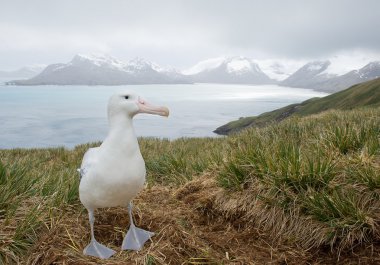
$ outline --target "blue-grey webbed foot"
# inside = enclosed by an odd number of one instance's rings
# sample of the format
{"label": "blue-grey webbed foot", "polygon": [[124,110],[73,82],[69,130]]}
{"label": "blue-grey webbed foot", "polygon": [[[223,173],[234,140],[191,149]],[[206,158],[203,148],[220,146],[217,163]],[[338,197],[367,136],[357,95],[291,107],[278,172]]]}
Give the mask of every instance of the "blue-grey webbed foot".
{"label": "blue-grey webbed foot", "polygon": [[95,240],[91,240],[91,242],[87,245],[83,251],[83,254],[96,257],[103,259],[106,259],[110,257],[117,252],[101,244]]}
{"label": "blue-grey webbed foot", "polygon": [[103,245],[96,241],[94,234],[94,220],[95,222],[94,214],[94,210],[92,209],[88,209],[89,219],[91,230],[91,240],[89,244],[87,245],[83,251],[83,254],[96,257],[103,259],[106,259],[110,257],[117,252]]}
{"label": "blue-grey webbed foot", "polygon": [[153,232],[150,232],[137,227],[133,224],[132,223],[123,241],[122,246],[122,250],[141,250],[145,242],[151,238],[154,234]]}
{"label": "blue-grey webbed foot", "polygon": [[130,221],[130,227],[123,241],[122,246],[122,250],[141,250],[145,242],[151,238],[154,234],[153,232],[150,232],[137,227],[134,224],[132,216],[132,205],[131,201],[128,205],[128,209]]}

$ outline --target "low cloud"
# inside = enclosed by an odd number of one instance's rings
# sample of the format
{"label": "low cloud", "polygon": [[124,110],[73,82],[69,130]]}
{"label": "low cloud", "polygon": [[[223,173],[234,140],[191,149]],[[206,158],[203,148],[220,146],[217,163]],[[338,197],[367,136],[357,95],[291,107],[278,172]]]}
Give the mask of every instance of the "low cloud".
{"label": "low cloud", "polygon": [[380,25],[378,13],[380,2],[373,0],[354,1],[350,0],[340,0],[330,1],[324,0],[252,1],[244,0],[232,1],[216,0],[202,1],[198,0],[188,1],[181,0],[153,1],[142,0],[138,1],[124,0],[103,1],[99,0],[33,1],[14,0],[2,4],[2,15],[0,19],[0,69],[38,63],[50,63],[70,60],[74,54],[96,52],[109,53],[124,60],[139,56],[165,64],[169,64],[182,68],[190,65],[201,59],[223,55],[241,54],[263,60],[277,58],[302,61],[317,58],[328,58],[344,53],[362,52],[364,57],[377,56],[380,52],[380,34],[376,33]]}

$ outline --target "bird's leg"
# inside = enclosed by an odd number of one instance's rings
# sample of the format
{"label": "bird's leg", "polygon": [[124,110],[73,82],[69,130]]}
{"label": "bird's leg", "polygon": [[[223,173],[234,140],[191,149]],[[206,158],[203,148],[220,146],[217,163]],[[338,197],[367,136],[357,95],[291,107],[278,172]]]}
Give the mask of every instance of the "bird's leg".
{"label": "bird's leg", "polygon": [[117,252],[97,242],[94,235],[94,221],[95,221],[93,209],[88,209],[89,219],[91,230],[91,242],[87,245],[83,251],[84,254],[87,255],[96,257],[104,259],[106,259],[110,257]]}
{"label": "bird's leg", "polygon": [[93,210],[89,210],[88,212],[89,216],[90,227],[91,231],[91,241],[96,241],[94,234],[94,224],[95,220],[94,216],[94,212]]}
{"label": "bird's leg", "polygon": [[155,233],[151,232],[138,228],[134,225],[132,214],[132,205],[131,201],[128,205],[128,209],[130,221],[130,227],[123,241],[122,246],[122,250],[138,250],[142,249],[143,246],[145,242],[151,238],[154,234]]}

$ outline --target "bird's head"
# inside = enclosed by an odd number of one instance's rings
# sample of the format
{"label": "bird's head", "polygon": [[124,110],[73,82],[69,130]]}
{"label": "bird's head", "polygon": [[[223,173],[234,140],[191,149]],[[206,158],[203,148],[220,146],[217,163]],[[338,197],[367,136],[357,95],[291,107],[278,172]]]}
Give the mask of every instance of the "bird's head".
{"label": "bird's head", "polygon": [[109,99],[108,108],[108,115],[109,117],[121,115],[125,115],[131,118],[139,113],[143,113],[154,114],[169,117],[169,108],[162,106],[156,106],[149,103],[137,95],[133,93],[127,92],[121,93],[115,94]]}

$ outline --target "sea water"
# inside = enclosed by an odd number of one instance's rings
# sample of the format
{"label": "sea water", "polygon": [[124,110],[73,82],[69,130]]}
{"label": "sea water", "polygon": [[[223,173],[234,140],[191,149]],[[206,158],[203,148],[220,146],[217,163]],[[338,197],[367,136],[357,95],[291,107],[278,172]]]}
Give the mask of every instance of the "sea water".
{"label": "sea water", "polygon": [[10,86],[0,85],[0,149],[15,148],[52,147],[62,146],[71,148],[79,144],[103,140],[108,131],[107,115],[107,100],[114,92],[132,91],[143,97],[147,101],[156,105],[166,105],[170,110],[169,118],[145,114],[136,115],[134,122],[137,136],[156,137],[174,139],[182,137],[215,137],[213,130],[227,122],[247,116],[253,116],[314,97],[322,97],[328,94],[307,89],[283,87],[274,85],[264,85],[258,86],[238,85],[205,84],[181,85],[93,86]]}

